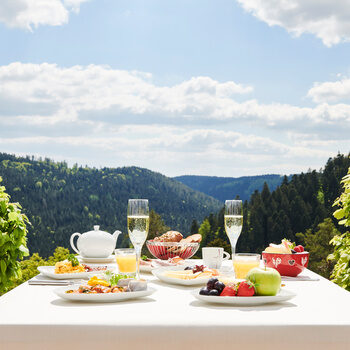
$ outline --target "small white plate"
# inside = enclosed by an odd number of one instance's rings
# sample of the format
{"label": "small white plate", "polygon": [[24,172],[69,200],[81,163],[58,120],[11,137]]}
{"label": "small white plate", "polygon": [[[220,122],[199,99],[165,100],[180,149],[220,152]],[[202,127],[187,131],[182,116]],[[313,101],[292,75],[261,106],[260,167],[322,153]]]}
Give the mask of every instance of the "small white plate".
{"label": "small white plate", "polygon": [[191,280],[187,280],[183,279],[170,277],[165,275],[166,270],[167,271],[183,271],[185,267],[173,266],[169,267],[164,267],[158,268],[151,270],[152,274],[160,280],[167,283],[172,284],[188,286],[204,285],[208,280],[211,277],[202,277],[204,278],[199,277]]}
{"label": "small white plate", "polygon": [[55,271],[55,266],[40,266],[37,268],[40,273],[47,277],[54,279],[88,279],[94,275],[103,273],[108,270],[113,271],[116,269],[113,267],[108,267],[107,270],[99,271],[84,272],[78,273],[69,273],[57,274],[53,271]]}
{"label": "small white plate", "polygon": [[107,263],[115,263],[116,261],[115,255],[111,255],[105,258],[93,258],[83,257],[80,255],[78,255],[77,258],[80,261],[84,263],[102,263],[100,264]]}
{"label": "small white plate", "polygon": [[266,304],[270,303],[274,303],[283,302],[291,299],[296,296],[296,294],[286,289],[281,289],[279,293],[275,296],[254,296],[248,297],[226,296],[208,296],[199,294],[199,290],[191,291],[191,294],[197,299],[209,303],[216,303],[233,305],[240,306],[254,306]]}
{"label": "small white plate", "polygon": [[[172,267],[170,268],[177,268],[181,269],[182,267],[184,268],[187,266],[203,265],[202,264],[197,262],[199,261],[195,259],[189,260],[191,259],[186,259],[188,260],[184,260],[182,264],[166,266],[157,266],[155,267],[151,265],[140,265],[140,271],[146,273],[150,273],[155,269]],[[156,262],[155,263],[160,260],[156,259],[151,259]],[[200,260],[199,260],[200,263],[202,261]]]}
{"label": "small white plate", "polygon": [[148,296],[153,294],[156,290],[153,288],[149,288],[144,291],[127,292],[119,293],[108,293],[92,294],[80,293],[82,294],[64,293],[68,290],[74,289],[78,289],[80,285],[73,285],[64,287],[54,289],[54,293],[58,296],[64,299],[74,301],[97,302],[115,302],[139,298]]}

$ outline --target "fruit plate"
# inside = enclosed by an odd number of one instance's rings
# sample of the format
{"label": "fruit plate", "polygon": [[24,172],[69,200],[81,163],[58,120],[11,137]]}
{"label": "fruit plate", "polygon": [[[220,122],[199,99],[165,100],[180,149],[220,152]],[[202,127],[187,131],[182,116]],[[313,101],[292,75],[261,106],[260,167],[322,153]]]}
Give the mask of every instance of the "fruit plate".
{"label": "fruit plate", "polygon": [[[113,267],[109,267],[105,270],[97,271],[86,272],[76,273],[69,273],[57,274],[53,271],[55,271],[55,266],[40,266],[37,268],[40,273],[45,276],[54,279],[88,279],[94,275],[103,273],[104,272],[108,270],[113,271],[116,269]],[[91,265],[91,267],[98,267],[95,265]]]}
{"label": "fruit plate", "polygon": [[275,296],[255,296],[247,297],[225,296],[214,296],[200,295],[198,290],[192,291],[191,294],[197,299],[209,303],[216,303],[232,305],[241,306],[255,306],[267,304],[272,303],[277,303],[286,301],[291,299],[296,296],[296,294],[286,289],[281,289],[279,293]]}
{"label": "fruit plate", "polygon": [[166,283],[171,284],[187,286],[193,286],[202,285],[206,284],[208,280],[210,277],[206,276],[202,278],[200,277],[194,278],[196,279],[189,280],[178,278],[170,277],[165,275],[166,270],[167,271],[183,271],[185,267],[181,267],[176,266],[172,267],[166,267],[158,268],[151,270],[152,274],[160,280]]}
{"label": "fruit plate", "polygon": [[134,299],[140,298],[152,295],[156,290],[153,288],[149,288],[144,291],[127,292],[119,293],[101,293],[93,294],[81,293],[77,294],[69,293],[65,293],[67,290],[78,289],[80,285],[70,285],[72,286],[67,286],[55,289],[54,288],[54,293],[58,296],[64,299],[72,301],[95,302],[116,302]]}

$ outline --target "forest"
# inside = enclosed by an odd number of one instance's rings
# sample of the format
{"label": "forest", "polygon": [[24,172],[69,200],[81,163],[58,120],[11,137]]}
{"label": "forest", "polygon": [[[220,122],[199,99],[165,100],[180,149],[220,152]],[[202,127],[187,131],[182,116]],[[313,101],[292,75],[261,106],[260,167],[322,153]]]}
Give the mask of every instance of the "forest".
{"label": "forest", "polygon": [[[345,232],[345,227],[337,225],[337,221],[332,215],[335,210],[333,203],[343,190],[340,181],[347,173],[350,166],[350,160],[349,155],[339,155],[329,159],[321,171],[310,171],[293,176],[289,179],[285,175],[281,185],[271,192],[266,182],[261,192],[256,190],[248,200],[244,202],[243,208],[244,214],[243,228],[237,246],[237,252],[255,252],[260,253],[270,243],[279,243],[284,237],[299,244],[304,244],[310,252],[310,268],[328,278],[332,269],[332,263],[327,261],[327,257],[333,249],[329,242],[334,236]],[[200,225],[196,222],[192,222],[192,232],[199,231],[203,237],[202,246],[222,246],[230,253],[230,245],[224,229],[224,212],[223,208],[217,213],[211,213]]]}
{"label": "forest", "polygon": [[48,159],[36,160],[32,157],[18,157],[4,153],[0,153],[0,177],[12,201],[20,203],[31,224],[28,228],[28,246],[30,253],[39,253],[43,258],[51,255],[57,246],[68,247],[70,235],[75,232],[85,232],[93,229],[93,225],[100,225],[102,230],[112,232],[119,228],[123,233],[118,240],[118,246],[129,246],[129,240],[126,231],[126,223],[127,203],[129,198],[149,198],[150,208],[159,213],[168,226],[186,233],[193,219],[201,220],[210,213],[219,211],[222,205],[218,200],[190,188],[170,178],[149,170],[135,167],[111,168],[104,168],[100,169],[77,166],[70,167],[64,162],[54,162]]}

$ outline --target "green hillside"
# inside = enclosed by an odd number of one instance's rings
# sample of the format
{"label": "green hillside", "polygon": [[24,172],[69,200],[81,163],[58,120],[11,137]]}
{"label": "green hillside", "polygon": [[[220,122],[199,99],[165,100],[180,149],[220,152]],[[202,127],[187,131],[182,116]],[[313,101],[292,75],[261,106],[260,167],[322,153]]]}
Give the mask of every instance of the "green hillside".
{"label": "green hillside", "polygon": [[93,225],[99,224],[102,230],[112,232],[119,228],[124,234],[118,241],[118,246],[128,244],[128,238],[126,234],[126,222],[127,202],[129,198],[149,198],[151,208],[161,215],[167,225],[186,234],[189,230],[193,219],[201,220],[210,213],[219,211],[222,205],[218,200],[196,191],[170,178],[149,170],[135,167],[114,168],[106,168],[100,169],[76,166],[70,167],[64,162],[56,163],[48,159],[38,160],[28,157],[22,158],[0,152],[0,176],[12,200],[20,203],[32,224],[29,228],[29,248],[31,253],[38,252],[45,257],[51,254],[57,246],[69,247],[69,237],[74,232],[84,232],[92,229]]}
{"label": "green hillside", "polygon": [[271,174],[273,175],[269,175],[247,176],[235,178],[227,177],[205,176],[186,175],[173,178],[194,189],[197,190],[213,197],[223,202],[227,199],[234,199],[238,195],[243,200],[248,200],[255,190],[262,191],[265,181],[271,190],[276,189],[282,182],[284,176]]}
{"label": "green hillside", "polygon": [[[332,215],[335,209],[333,205],[334,201],[343,191],[340,181],[347,173],[350,166],[350,154],[346,156],[340,154],[335,157],[329,159],[321,171],[311,171],[292,176],[290,180],[285,176],[282,183],[272,192],[266,183],[261,191],[255,191],[249,199],[244,202],[243,210],[244,214],[242,231],[237,246],[237,252],[261,252],[270,243],[278,243],[284,238],[304,244],[305,237],[297,233],[311,232],[311,238],[319,229],[319,224],[324,223],[328,230],[333,231],[333,226],[342,233],[346,229],[338,225],[336,220]],[[201,245],[223,246],[230,251],[229,242],[224,229],[224,212],[222,208],[219,213],[209,215],[202,223],[199,230],[204,238]],[[330,251],[329,238],[322,242],[315,240],[315,244],[325,245],[324,250],[316,252],[312,258],[327,264],[326,258]],[[311,245],[307,248],[312,249]]]}

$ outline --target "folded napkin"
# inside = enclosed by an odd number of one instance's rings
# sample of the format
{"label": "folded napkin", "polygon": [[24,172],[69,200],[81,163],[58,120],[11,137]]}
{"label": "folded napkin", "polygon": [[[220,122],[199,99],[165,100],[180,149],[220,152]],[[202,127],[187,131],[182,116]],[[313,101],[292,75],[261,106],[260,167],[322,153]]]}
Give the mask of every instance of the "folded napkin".
{"label": "folded napkin", "polygon": [[44,285],[61,286],[67,286],[71,284],[72,284],[72,282],[63,280],[50,281],[46,280],[39,280],[35,279],[37,280],[29,280],[28,283],[30,285]]}
{"label": "folded napkin", "polygon": [[86,280],[78,279],[64,279],[66,280],[60,279],[55,279],[49,278],[41,274],[39,274],[28,281],[29,286],[30,285],[67,285],[84,283],[88,282]]}

